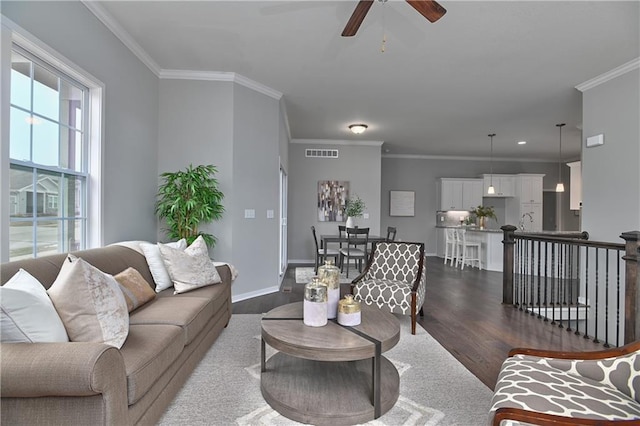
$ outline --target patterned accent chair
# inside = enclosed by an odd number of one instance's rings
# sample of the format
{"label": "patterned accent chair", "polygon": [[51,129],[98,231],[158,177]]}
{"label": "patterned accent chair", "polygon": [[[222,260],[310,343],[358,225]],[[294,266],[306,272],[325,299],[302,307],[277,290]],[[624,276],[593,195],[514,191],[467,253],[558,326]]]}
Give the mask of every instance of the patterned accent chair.
{"label": "patterned accent chair", "polygon": [[560,425],[600,425],[616,423],[640,425],[640,340],[619,348],[592,352],[559,352],[528,349],[513,349],[501,367],[491,404],[490,415],[494,425],[511,424]]}
{"label": "patterned accent chair", "polygon": [[425,315],[422,308],[425,298],[426,280],[426,265],[424,257],[424,243],[388,242],[381,242],[374,244],[368,264],[362,274],[352,281],[351,291],[355,299],[369,305],[375,305],[390,312],[406,315],[411,315],[412,334],[415,334],[416,320],[418,309],[421,316]]}

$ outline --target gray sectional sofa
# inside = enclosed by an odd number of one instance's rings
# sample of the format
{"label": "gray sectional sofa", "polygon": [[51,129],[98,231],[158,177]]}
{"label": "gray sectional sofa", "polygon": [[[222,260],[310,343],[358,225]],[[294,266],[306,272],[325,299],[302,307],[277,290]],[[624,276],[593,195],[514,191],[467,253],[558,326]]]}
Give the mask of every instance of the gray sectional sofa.
{"label": "gray sectional sofa", "polygon": [[[227,324],[231,316],[231,271],[227,266],[217,267],[222,283],[197,289],[187,293],[174,295],[173,288],[160,292],[154,300],[131,312],[128,337],[121,349],[101,343],[4,343],[0,348],[1,398],[0,424],[124,425],[156,423],[196,366]],[[76,252],[76,255],[104,272],[115,275],[129,267],[136,268],[152,287],[155,285],[144,255],[129,247],[113,245],[107,247]],[[4,285],[21,267],[36,278],[47,288],[54,282],[66,254],[1,264],[0,272],[0,284]]]}

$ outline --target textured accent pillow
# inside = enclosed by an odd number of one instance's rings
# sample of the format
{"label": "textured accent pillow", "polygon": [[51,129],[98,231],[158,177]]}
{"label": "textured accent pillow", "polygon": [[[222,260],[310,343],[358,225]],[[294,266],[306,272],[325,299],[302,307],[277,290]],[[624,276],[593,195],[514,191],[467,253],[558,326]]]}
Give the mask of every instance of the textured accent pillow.
{"label": "textured accent pillow", "polygon": [[207,247],[204,239],[200,236],[186,249],[183,251],[159,244],[159,249],[175,288],[174,294],[183,293],[205,286],[215,284],[221,282],[221,278],[209,257]]}
{"label": "textured accent pillow", "polygon": [[114,276],[114,277],[120,286],[126,301],[128,312],[130,312],[147,303],[155,298],[156,294],[150,285],[138,271],[134,267],[130,267]]}
{"label": "textured accent pillow", "polygon": [[124,343],[127,337],[129,329],[129,316],[125,299],[118,283],[114,277],[101,271],[82,259],[69,255],[63,264],[57,278],[47,291],[65,327],[70,340],[74,342],[102,342],[120,348]]}
{"label": "textured accent pillow", "polygon": [[7,343],[30,342],[68,342],[69,340],[63,324],[56,310],[45,289],[39,281],[24,269],[20,269],[5,285],[0,287],[0,329],[1,341]]}
{"label": "textured accent pillow", "polygon": [[159,248],[160,244],[183,251],[187,248],[186,238],[179,241],[165,244],[159,243],[155,244],[147,243],[140,243],[140,247],[144,254],[156,286],[154,290],[158,293],[173,286],[173,283],[168,273],[160,253]]}

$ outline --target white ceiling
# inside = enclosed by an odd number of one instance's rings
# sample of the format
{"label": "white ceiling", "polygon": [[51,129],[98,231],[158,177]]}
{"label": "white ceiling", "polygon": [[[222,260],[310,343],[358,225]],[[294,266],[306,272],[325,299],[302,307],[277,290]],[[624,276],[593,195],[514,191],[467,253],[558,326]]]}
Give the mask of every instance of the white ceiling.
{"label": "white ceiling", "polygon": [[[563,132],[563,159],[579,158],[581,131],[581,94],[575,86],[640,57],[640,2],[600,1],[439,1],[448,14],[432,25],[404,1],[375,2],[355,38],[342,38],[340,34],[358,1],[106,1],[98,3],[161,69],[234,72],[283,93],[293,139],[384,140],[383,151],[393,154],[441,155],[489,157],[489,133],[495,133],[494,157],[558,160],[558,122],[568,123]],[[347,125],[358,122],[369,124],[368,132],[357,136],[348,132]],[[382,34],[386,32],[386,52],[380,52]],[[527,145],[515,144],[526,139]]]}

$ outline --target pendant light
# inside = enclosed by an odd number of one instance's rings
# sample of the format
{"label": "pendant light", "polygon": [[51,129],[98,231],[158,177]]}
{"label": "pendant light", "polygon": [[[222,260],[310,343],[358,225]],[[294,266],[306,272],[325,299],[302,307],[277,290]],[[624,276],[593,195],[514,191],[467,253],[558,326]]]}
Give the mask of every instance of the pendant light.
{"label": "pendant light", "polygon": [[559,129],[559,147],[558,170],[558,182],[556,186],[556,192],[564,192],[564,185],[562,181],[561,163],[562,161],[562,127],[566,125],[565,123],[556,124],[556,125]]}
{"label": "pendant light", "polygon": [[487,135],[490,137],[491,148],[490,167],[491,176],[490,174],[490,186],[488,187],[487,194],[495,194],[495,189],[492,182],[493,172],[493,138],[496,134],[495,133]]}

